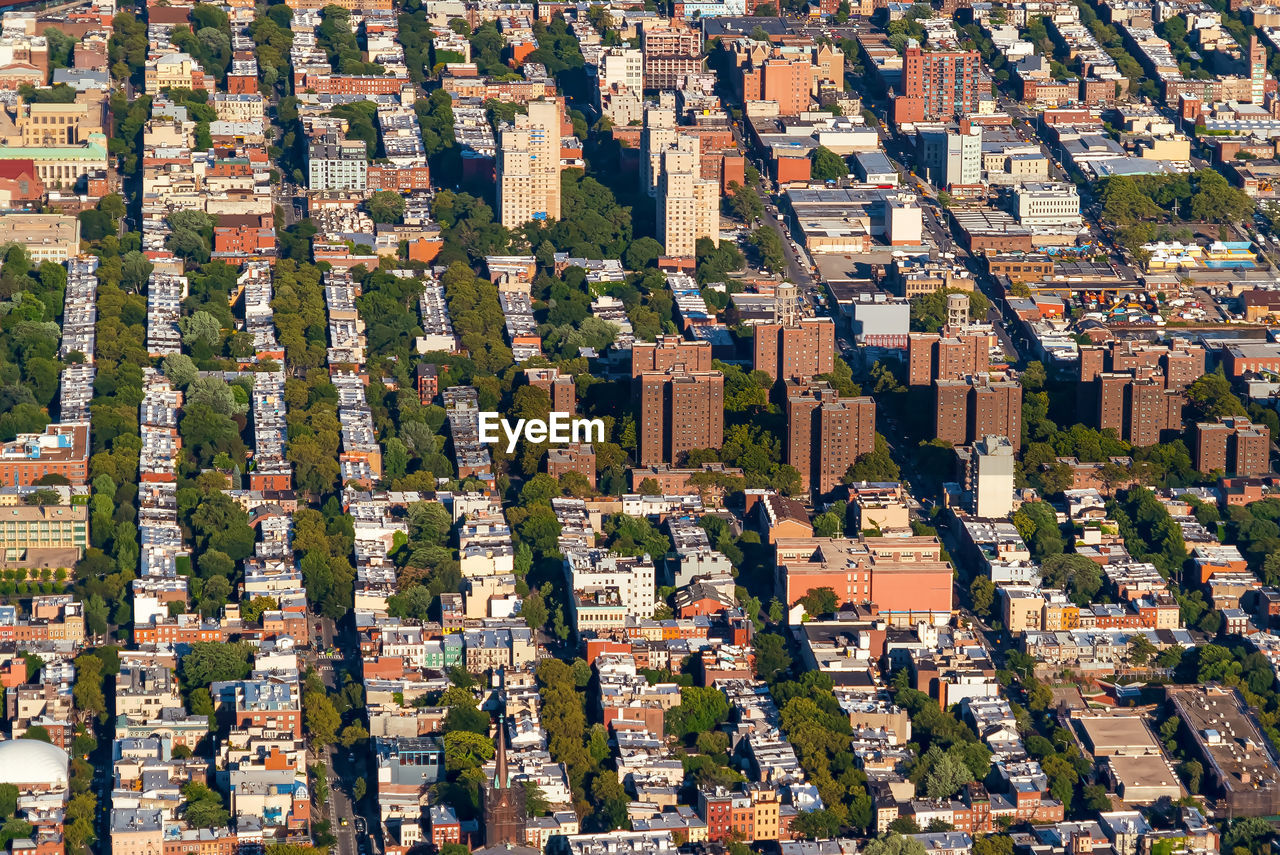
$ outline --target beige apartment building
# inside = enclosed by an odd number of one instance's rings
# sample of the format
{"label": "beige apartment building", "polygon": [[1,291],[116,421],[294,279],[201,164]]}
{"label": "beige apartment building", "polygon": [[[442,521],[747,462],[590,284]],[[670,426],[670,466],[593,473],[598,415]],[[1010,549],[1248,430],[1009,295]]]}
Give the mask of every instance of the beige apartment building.
{"label": "beige apartment building", "polygon": [[498,199],[500,220],[505,227],[514,228],[531,221],[557,220],[561,215],[560,156],[561,148],[561,101],[557,98],[529,102],[527,115],[517,115],[513,126],[502,129],[498,157]]}
{"label": "beige apartment building", "polygon": [[54,214],[8,213],[0,216],[0,247],[15,244],[23,246],[36,264],[45,261],[63,263],[79,252],[80,224],[76,217]]}
{"label": "beige apartment building", "polygon": [[694,257],[697,239],[704,237],[717,238],[719,233],[719,182],[701,177],[699,138],[687,135],[679,135],[672,146],[662,151],[657,204],[658,231],[668,257]]}
{"label": "beige apartment building", "polygon": [[214,109],[220,121],[233,122],[254,122],[259,121],[265,116],[265,99],[259,94],[216,93],[210,96],[209,103]]}
{"label": "beige apartment building", "polygon": [[[16,505],[0,509],[0,547],[8,560],[17,561],[22,554],[31,549],[77,549],[81,555],[88,546],[88,509],[86,505]],[[0,217],[1,223],[9,217]]]}
{"label": "beige apartment building", "polygon": [[80,101],[69,103],[24,103],[20,101],[13,107],[0,113],[0,143],[7,147],[50,147],[79,145],[85,143],[91,134],[103,133],[102,104],[92,104]]}
{"label": "beige apartment building", "polygon": [[156,94],[167,88],[205,89],[205,74],[199,63],[189,55],[184,53],[171,53],[147,61],[145,69],[145,91],[149,94]]}

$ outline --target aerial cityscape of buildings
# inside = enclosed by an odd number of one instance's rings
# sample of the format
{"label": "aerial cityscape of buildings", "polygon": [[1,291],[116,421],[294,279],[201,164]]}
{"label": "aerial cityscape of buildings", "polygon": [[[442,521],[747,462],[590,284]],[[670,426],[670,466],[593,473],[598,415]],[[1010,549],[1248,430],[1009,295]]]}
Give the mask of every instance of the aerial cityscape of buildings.
{"label": "aerial cityscape of buildings", "polygon": [[1280,838],[1280,9],[1259,0],[810,0],[604,0],[600,2],[75,0],[57,5],[7,0],[0,10],[0,848],[11,855],[1230,855],[1273,852]]}

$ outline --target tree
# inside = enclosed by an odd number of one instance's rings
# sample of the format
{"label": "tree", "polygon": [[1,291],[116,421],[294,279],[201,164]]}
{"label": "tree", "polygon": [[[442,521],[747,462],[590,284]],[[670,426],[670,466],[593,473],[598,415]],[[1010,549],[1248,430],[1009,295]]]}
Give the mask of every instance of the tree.
{"label": "tree", "polygon": [[700,284],[723,280],[727,274],[741,269],[744,263],[744,257],[732,241],[721,241],[717,243],[708,238],[700,238],[696,243],[697,279]]}
{"label": "tree", "polygon": [[367,791],[367,784],[364,777],[358,777],[353,785],[352,792],[353,801],[360,802],[364,797]]}
{"label": "tree", "polygon": [[619,780],[616,772],[612,770],[604,770],[597,775],[591,786],[591,794],[597,808],[597,819],[603,821],[606,831],[622,827],[626,824],[628,806],[630,799]]}
{"label": "tree", "polygon": [[732,213],[746,224],[750,225],[763,218],[765,213],[763,204],[756,193],[752,190],[743,188],[735,181],[727,185],[730,194],[727,198],[729,207]]}
{"label": "tree", "polygon": [[833,589],[826,587],[810,590],[801,600],[807,614],[816,617],[833,614],[841,604]]}
{"label": "tree", "polygon": [[887,441],[883,436],[877,434],[874,441],[874,450],[858,457],[854,464],[850,466],[841,480],[846,484],[864,482],[897,481],[900,477],[900,468],[893,459]]}
{"label": "tree", "polygon": [[103,716],[106,712],[106,697],[102,692],[102,660],[91,653],[84,653],[76,657],[76,684],[72,688],[72,698],[76,703],[76,707],[89,713]]}
{"label": "tree", "polygon": [[14,840],[33,836],[34,826],[25,820],[10,816],[0,827],[0,846],[8,847],[9,843]]}
{"label": "tree", "polygon": [[374,192],[366,203],[371,219],[376,223],[398,223],[403,216],[406,208],[405,199],[398,193],[389,190]]}
{"label": "tree", "polygon": [[1248,852],[1261,852],[1263,844],[1270,841],[1275,832],[1273,827],[1264,819],[1257,817],[1249,817],[1236,820],[1230,824],[1222,840],[1221,852],[1234,852],[1238,847],[1244,849]]}
{"label": "tree", "polygon": [[1202,765],[1198,760],[1191,759],[1180,764],[1179,770],[1186,782],[1188,791],[1194,796],[1200,793],[1201,786],[1204,770]]}
{"label": "tree", "polygon": [[1108,811],[1112,809],[1112,803],[1107,791],[1106,787],[1099,785],[1088,785],[1084,787],[1083,793],[1085,801],[1085,805],[1089,810],[1098,811]]}
{"label": "tree", "polygon": [[1245,416],[1247,411],[1232,391],[1230,382],[1220,370],[1202,376],[1195,380],[1187,390],[1187,398],[1193,409],[1194,417],[1199,421],[1212,421],[1224,416]]}
{"label": "tree", "polygon": [[787,265],[785,252],[782,242],[777,233],[773,228],[767,225],[763,225],[756,228],[751,234],[748,241],[756,250],[760,256],[761,264],[768,270],[775,273],[781,273],[785,270]]}
{"label": "tree", "polygon": [[16,785],[10,784],[0,784],[0,817],[5,817],[12,816],[16,813],[19,791]]}
{"label": "tree", "polygon": [[221,324],[213,315],[205,311],[201,310],[195,312],[189,317],[182,318],[179,322],[182,332],[183,343],[189,346],[202,343],[210,347],[215,347],[221,343]]}
{"label": "tree", "polygon": [[632,242],[622,256],[627,269],[638,271],[648,268],[659,258],[664,254],[664,248],[662,244],[653,238],[645,236]]}
{"label": "tree", "polygon": [[357,745],[365,742],[369,739],[369,734],[365,727],[358,721],[346,726],[341,732],[340,739],[340,743],[344,748],[351,749]]}
{"label": "tree", "polygon": [[816,840],[831,840],[839,835],[841,824],[838,817],[830,810],[826,808],[799,813],[794,819],[792,825],[792,832],[800,837]]}
{"label": "tree", "polygon": [[996,593],[994,584],[989,577],[980,575],[974,578],[969,589],[972,607],[974,613],[985,620],[991,617]]}
{"label": "tree", "polygon": [[823,181],[831,181],[845,178],[849,174],[847,164],[844,159],[824,146],[819,146],[810,152],[811,168],[811,177],[816,180]]}
{"label": "tree", "polygon": [[956,793],[963,786],[973,780],[973,774],[963,762],[951,754],[947,753],[937,759],[926,776],[924,782],[927,795],[933,799],[948,797]]}
{"label": "tree", "polygon": [[1014,846],[1012,838],[1006,835],[989,834],[975,838],[973,844],[972,855],[1014,855]]}
{"label": "tree", "polygon": [[653,560],[665,555],[671,548],[670,538],[656,529],[646,518],[615,514],[605,520],[604,527],[605,533],[609,538],[608,545],[611,550],[622,555],[633,556],[649,555]]}
{"label": "tree", "polygon": [[861,850],[862,855],[926,855],[927,851],[923,843],[913,838],[892,833],[868,842]]}
{"label": "tree", "polygon": [[443,737],[444,752],[446,769],[454,773],[470,769],[477,769],[493,757],[495,749],[494,744],[487,736],[468,731],[457,730],[446,732]]}
{"label": "tree", "polygon": [[756,671],[759,678],[771,682],[777,675],[790,669],[793,660],[787,651],[785,639],[781,636],[772,632],[756,635]]}
{"label": "tree", "polygon": [[1143,635],[1139,634],[1134,639],[1130,647],[1129,656],[1130,661],[1135,665],[1140,667],[1149,663],[1153,657],[1157,655],[1160,651]]}
{"label": "tree", "polygon": [[165,356],[162,362],[162,369],[165,376],[177,389],[185,389],[198,378],[198,370],[193,360],[185,354],[178,353]]}
{"label": "tree", "polygon": [[250,658],[251,646],[244,642],[231,643],[193,642],[181,662],[181,672],[187,685],[207,687],[214,682],[240,680],[248,676],[251,670]]}
{"label": "tree", "polygon": [[205,580],[199,602],[199,612],[206,617],[216,616],[227,603],[232,593],[231,583],[226,576],[214,576]]}
{"label": "tree", "polygon": [[838,537],[841,533],[843,522],[841,516],[833,511],[828,511],[817,516],[813,522],[814,535],[818,537]]}
{"label": "tree", "polygon": [[304,716],[307,729],[315,745],[325,745],[333,743],[342,719],[329,698],[324,692],[312,690],[305,693],[303,697]]}
{"label": "tree", "polygon": [[727,699],[721,689],[710,687],[683,687],[680,692],[682,701],[668,712],[666,722],[668,732],[678,736],[685,737],[711,731],[728,717],[729,707]]}
{"label": "tree", "polygon": [[269,596],[259,595],[246,602],[242,602],[240,606],[240,612],[242,620],[250,624],[257,623],[263,612],[279,608],[278,600]]}
{"label": "tree", "polygon": [[180,811],[190,826],[197,828],[218,828],[227,826],[230,818],[229,812],[224,808],[221,796],[202,783],[190,781],[181,787],[184,802]]}
{"label": "tree", "polygon": [[1197,190],[1191,199],[1191,214],[1193,219],[1206,222],[1232,223],[1247,219],[1254,207],[1252,200],[1242,191],[1231,186],[1225,177],[1213,170],[1203,169],[1196,173]]}
{"label": "tree", "polygon": [[1035,392],[1041,391],[1045,385],[1047,377],[1046,371],[1043,364],[1038,361],[1032,361],[1027,364],[1020,377],[1024,390]]}
{"label": "tree", "polygon": [[539,629],[546,625],[548,617],[548,611],[543,596],[539,591],[535,590],[525,597],[521,606],[521,614],[525,619],[527,626],[531,629]]}

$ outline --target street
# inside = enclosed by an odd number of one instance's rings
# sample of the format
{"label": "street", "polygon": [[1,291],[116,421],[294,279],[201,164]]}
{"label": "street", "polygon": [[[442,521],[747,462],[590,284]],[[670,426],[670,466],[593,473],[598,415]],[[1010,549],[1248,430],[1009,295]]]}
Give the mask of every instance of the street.
{"label": "street", "polygon": [[[759,184],[752,188],[766,211],[763,220],[779,237],[787,260],[787,278],[801,287],[802,291],[808,291],[815,286],[808,266],[802,259],[789,231],[778,218],[779,208]],[[740,150],[747,154],[748,161],[752,163],[751,148],[747,143],[741,129],[736,122],[731,125],[734,138]],[[759,168],[764,166],[763,161],[754,161]],[[763,167],[760,174],[765,175]]]}
{"label": "street", "polygon": [[[377,775],[368,767],[368,750],[348,750],[339,746],[327,745],[318,759],[325,764],[328,780],[328,796],[326,807],[331,832],[337,840],[337,855],[360,855],[381,851],[372,835],[358,833],[358,827],[376,827],[377,823],[369,823],[369,817],[360,814],[350,795],[357,778],[363,778],[371,792]],[[330,695],[342,690],[341,674],[349,667],[355,667],[360,661],[358,649],[354,649],[352,633],[336,624],[331,618],[317,619],[315,626],[320,627],[308,656]],[[323,658],[322,653],[336,648],[341,658],[336,659]],[[362,846],[362,838],[369,843]]]}

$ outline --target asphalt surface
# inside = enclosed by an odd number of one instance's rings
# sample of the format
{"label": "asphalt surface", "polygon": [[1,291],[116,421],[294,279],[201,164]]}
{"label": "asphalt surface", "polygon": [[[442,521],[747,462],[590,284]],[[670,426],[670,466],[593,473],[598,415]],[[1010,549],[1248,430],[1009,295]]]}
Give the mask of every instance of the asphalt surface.
{"label": "asphalt surface", "polygon": [[[352,798],[352,789],[357,779],[364,777],[368,794],[376,790],[376,771],[370,768],[368,750],[349,750],[329,744],[316,759],[326,763],[328,794],[326,809],[331,832],[337,840],[336,855],[353,855],[381,851],[372,835],[357,833],[357,827],[378,828],[377,821],[372,822],[366,813],[370,800],[367,795],[362,805],[356,805]],[[354,667],[361,661],[352,629],[338,626],[327,617],[317,620],[321,630],[313,642],[313,650],[308,656],[330,695],[335,694],[342,688],[342,672],[347,666]],[[319,654],[336,647],[342,659],[328,659]]]}

